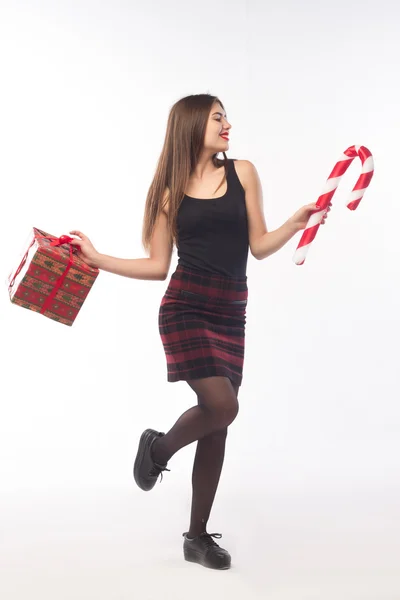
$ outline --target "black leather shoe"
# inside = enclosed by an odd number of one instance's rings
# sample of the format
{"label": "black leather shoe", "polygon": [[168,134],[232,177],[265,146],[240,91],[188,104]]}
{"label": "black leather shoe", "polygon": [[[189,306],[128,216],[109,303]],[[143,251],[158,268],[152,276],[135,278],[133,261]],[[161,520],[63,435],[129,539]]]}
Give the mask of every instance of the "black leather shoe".
{"label": "black leather shoe", "polygon": [[215,533],[213,534],[203,533],[191,540],[187,538],[187,533],[184,533],[184,556],[185,560],[198,563],[205,567],[216,569],[229,569],[231,565],[231,556],[227,551],[219,546],[212,538],[221,539],[221,534]]}
{"label": "black leather shoe", "polygon": [[137,484],[142,490],[147,491],[151,490],[154,486],[159,476],[164,471],[170,471],[166,467],[168,465],[160,465],[153,461],[151,452],[152,446],[156,439],[165,435],[165,434],[151,429],[147,429],[143,433],[140,438],[138,450],[133,469],[134,478]]}

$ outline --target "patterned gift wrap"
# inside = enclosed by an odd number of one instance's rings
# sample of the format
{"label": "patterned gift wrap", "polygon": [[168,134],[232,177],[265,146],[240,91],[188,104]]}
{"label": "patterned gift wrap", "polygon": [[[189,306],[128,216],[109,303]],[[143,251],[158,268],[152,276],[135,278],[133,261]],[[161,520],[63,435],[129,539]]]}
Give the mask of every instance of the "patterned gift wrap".
{"label": "patterned gift wrap", "polygon": [[29,246],[19,266],[9,277],[9,293],[11,302],[69,326],[72,325],[90,290],[99,273],[99,269],[90,267],[76,254],[77,248],[68,242],[72,239],[68,236],[55,237],[34,227]]}

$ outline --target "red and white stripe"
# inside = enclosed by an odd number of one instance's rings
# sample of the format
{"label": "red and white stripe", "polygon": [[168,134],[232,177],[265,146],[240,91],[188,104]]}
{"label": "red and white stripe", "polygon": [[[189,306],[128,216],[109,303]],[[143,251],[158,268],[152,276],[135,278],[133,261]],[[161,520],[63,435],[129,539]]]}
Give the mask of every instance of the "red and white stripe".
{"label": "red and white stripe", "polygon": [[358,206],[372,178],[374,171],[374,167],[373,158],[371,152],[364,146],[353,145],[347,149],[336,164],[326,183],[322,193],[319,197],[317,204],[322,210],[312,214],[307,224],[296,250],[293,259],[297,265],[302,265],[305,261],[308,250],[317,233],[325,212],[343,175],[357,155],[362,161],[362,172],[350,195],[347,206],[350,210],[355,210]]}

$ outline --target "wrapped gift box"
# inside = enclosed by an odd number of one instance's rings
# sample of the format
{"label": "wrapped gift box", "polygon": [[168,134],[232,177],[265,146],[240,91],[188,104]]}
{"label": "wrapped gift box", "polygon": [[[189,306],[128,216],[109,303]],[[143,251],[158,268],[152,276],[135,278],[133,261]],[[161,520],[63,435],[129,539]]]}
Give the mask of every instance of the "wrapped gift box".
{"label": "wrapped gift box", "polygon": [[66,325],[72,325],[91,288],[99,273],[99,269],[90,267],[77,254],[77,247],[68,242],[72,239],[68,236],[55,237],[37,228],[33,228],[33,233],[28,243],[28,247],[19,266],[10,276],[8,281],[10,299],[12,303],[42,314],[47,317]]}

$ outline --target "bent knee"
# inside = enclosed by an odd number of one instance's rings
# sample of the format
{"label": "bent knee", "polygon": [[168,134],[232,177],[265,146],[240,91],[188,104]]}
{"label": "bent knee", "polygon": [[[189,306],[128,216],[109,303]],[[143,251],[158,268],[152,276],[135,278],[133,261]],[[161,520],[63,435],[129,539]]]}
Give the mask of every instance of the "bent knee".
{"label": "bent knee", "polygon": [[235,398],[226,409],[227,425],[231,424],[236,418],[238,414],[239,410],[239,404],[237,398]]}
{"label": "bent knee", "polygon": [[239,405],[238,401],[236,397],[231,397],[227,398],[221,399],[220,400],[217,405],[212,408],[213,417],[219,428],[222,429],[226,428],[234,421],[238,414],[239,410]]}

